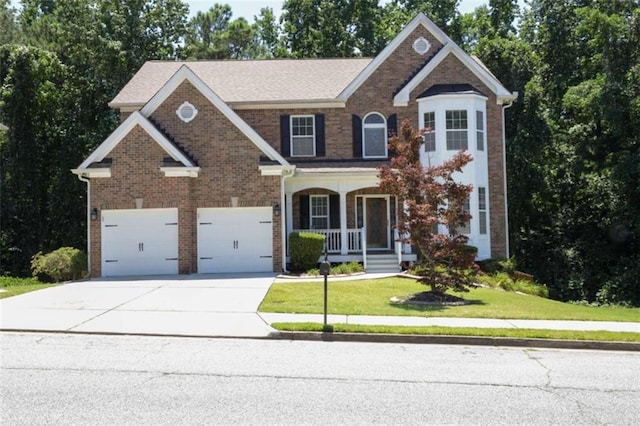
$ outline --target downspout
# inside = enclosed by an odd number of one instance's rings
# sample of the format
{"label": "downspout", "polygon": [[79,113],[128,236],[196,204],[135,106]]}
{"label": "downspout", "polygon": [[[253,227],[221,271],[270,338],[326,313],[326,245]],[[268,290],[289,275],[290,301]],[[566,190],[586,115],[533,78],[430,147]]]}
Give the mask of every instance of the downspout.
{"label": "downspout", "polygon": [[[509,108],[513,105],[513,99],[507,104],[502,106],[502,135],[503,161],[504,179],[503,183],[504,191],[505,224],[506,250],[506,258],[508,259],[510,256],[510,240],[509,229],[508,206],[507,183],[506,151],[506,129],[505,110]],[[517,97],[518,93],[513,91],[513,95]]]}
{"label": "downspout", "polygon": [[91,201],[90,180],[78,173],[78,179],[83,182],[87,183],[87,256],[88,268],[87,270],[90,277],[91,275],[91,231],[90,233],[91,220],[90,213]]}
{"label": "downspout", "polygon": [[282,245],[282,269],[284,273],[288,273],[287,266],[286,258],[287,252],[287,228],[286,230],[287,222],[287,211],[285,191],[285,179],[291,177],[295,174],[293,170],[283,170],[283,174],[281,176],[281,212],[282,210],[281,219],[281,231],[282,239],[281,237]]}

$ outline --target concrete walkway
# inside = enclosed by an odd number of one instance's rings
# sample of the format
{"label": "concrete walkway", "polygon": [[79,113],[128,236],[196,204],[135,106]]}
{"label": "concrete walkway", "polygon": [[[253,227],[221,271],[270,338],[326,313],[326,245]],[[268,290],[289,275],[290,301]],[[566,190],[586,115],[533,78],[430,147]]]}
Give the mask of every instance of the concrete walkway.
{"label": "concrete walkway", "polygon": [[[125,279],[105,279],[70,283],[35,292],[0,300],[0,331],[40,331],[93,333],[225,337],[268,337],[278,334],[270,325],[275,322],[323,322],[323,315],[258,313],[259,306],[274,280],[273,274],[254,274],[250,275],[199,275],[168,277],[153,277]],[[598,330],[640,332],[640,322],[556,321],[541,320],[489,319],[399,316],[373,316],[329,315],[329,324],[348,324],[504,328],[524,328],[566,330]],[[378,278],[386,275],[368,274],[357,278]]]}

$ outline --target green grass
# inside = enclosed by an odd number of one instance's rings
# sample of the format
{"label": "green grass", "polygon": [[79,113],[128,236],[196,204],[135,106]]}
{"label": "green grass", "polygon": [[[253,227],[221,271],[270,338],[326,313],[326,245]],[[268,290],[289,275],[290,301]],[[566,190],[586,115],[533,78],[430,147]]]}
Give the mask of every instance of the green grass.
{"label": "green grass", "polygon": [[[390,278],[375,280],[362,280],[329,282],[328,297],[328,314],[362,315],[487,318],[510,319],[586,320],[603,321],[623,321],[640,322],[640,308],[606,307],[595,307],[570,304],[538,297],[492,289],[482,288],[474,289],[467,293],[453,293],[470,301],[469,305],[451,307],[431,306],[394,305],[389,302],[389,298],[430,290],[427,286],[421,285],[413,280],[400,278]],[[277,283],[272,286],[260,307],[261,312],[300,313],[323,313],[323,283],[315,283]]]}
{"label": "green grass", "polygon": [[[334,332],[353,333],[373,333],[396,334],[464,336],[485,337],[531,338],[569,340],[611,341],[622,342],[640,342],[640,333],[626,332],[592,331],[551,330],[529,329],[475,328],[468,327],[462,328],[433,326],[427,327],[403,326],[386,326],[343,324],[334,324]],[[271,326],[282,331],[321,332],[323,325],[316,323],[275,323]]]}
{"label": "green grass", "polygon": [[17,295],[47,288],[52,286],[52,284],[43,283],[34,278],[24,278],[4,277],[0,277],[0,288],[6,291],[0,292],[0,299],[15,296]]}

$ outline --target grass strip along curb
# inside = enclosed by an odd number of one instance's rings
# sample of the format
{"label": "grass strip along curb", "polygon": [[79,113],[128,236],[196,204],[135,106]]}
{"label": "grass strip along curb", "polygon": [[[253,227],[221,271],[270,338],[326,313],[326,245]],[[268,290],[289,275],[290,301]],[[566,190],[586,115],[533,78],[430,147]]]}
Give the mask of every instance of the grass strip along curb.
{"label": "grass strip along curb", "polygon": [[[289,340],[300,340],[346,342],[395,343],[422,344],[444,344],[543,348],[567,349],[632,351],[640,352],[640,341],[633,339],[635,333],[614,332],[601,332],[602,340],[590,339],[589,335],[595,332],[519,329],[514,331],[522,331],[524,336],[529,332],[538,332],[542,331],[546,334],[561,336],[556,338],[544,337],[532,337],[500,336],[480,333],[473,335],[477,331],[493,331],[502,329],[483,329],[432,327],[390,327],[394,332],[388,333],[381,331],[376,332],[366,331],[353,331],[357,326],[350,325],[346,326],[339,324],[333,326],[334,332],[330,333],[321,332],[323,324],[316,324],[304,323],[306,331],[286,331],[302,323],[275,323],[271,325],[279,331],[277,335],[271,336]],[[389,327],[381,326],[366,326],[361,328],[369,330],[375,328],[385,329]],[[416,328],[420,328],[421,333],[414,332]],[[612,340],[605,340],[605,333]],[[317,331],[309,331],[313,327]]]}
{"label": "grass strip along curb", "polygon": [[[436,326],[397,326],[375,325],[341,324],[334,324],[333,328],[336,333],[365,334],[377,334],[429,336],[451,336],[528,339],[539,339],[589,341],[616,342],[632,343],[640,345],[640,333],[628,332],[598,331],[563,330],[535,329],[517,328],[519,329],[503,328],[450,327]],[[272,327],[280,331],[286,332],[290,331],[297,332],[321,332],[323,325],[316,323],[272,323]]]}

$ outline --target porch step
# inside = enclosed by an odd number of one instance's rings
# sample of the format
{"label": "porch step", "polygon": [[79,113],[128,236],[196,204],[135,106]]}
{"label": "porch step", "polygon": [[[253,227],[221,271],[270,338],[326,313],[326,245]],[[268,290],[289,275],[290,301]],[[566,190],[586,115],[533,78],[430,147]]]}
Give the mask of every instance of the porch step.
{"label": "porch step", "polygon": [[393,254],[381,254],[377,255],[367,255],[367,265],[366,272],[371,273],[395,273],[400,272],[400,267],[398,263],[398,259],[397,255]]}

